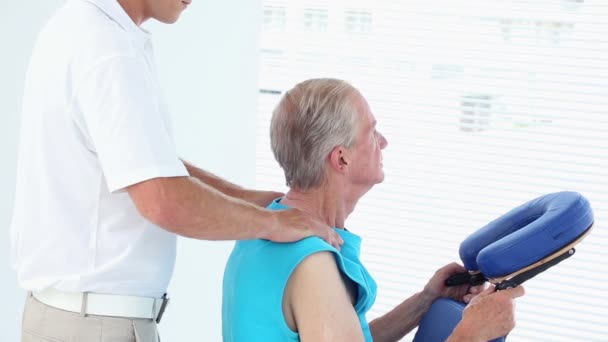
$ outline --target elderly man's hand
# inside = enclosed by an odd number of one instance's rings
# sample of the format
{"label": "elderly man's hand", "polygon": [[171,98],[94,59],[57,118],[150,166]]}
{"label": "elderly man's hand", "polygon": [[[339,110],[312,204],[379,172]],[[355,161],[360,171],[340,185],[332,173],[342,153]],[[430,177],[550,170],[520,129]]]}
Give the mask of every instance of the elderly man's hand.
{"label": "elderly man's hand", "polygon": [[275,242],[294,242],[310,236],[318,236],[339,250],[343,242],[342,238],[330,227],[309,215],[297,209],[294,208],[285,210],[271,212],[274,216],[275,222],[268,232],[262,237]]}
{"label": "elderly man's hand", "polygon": [[506,336],[515,326],[515,317],[514,313],[515,305],[515,298],[523,296],[525,292],[522,286],[496,292],[494,286],[491,286],[474,297],[464,310],[462,320],[455,329],[452,335],[448,340],[449,342],[462,341],[488,341],[502,336]]}
{"label": "elderly man's hand", "polygon": [[449,297],[460,301],[464,301],[464,297],[468,292],[470,286],[467,284],[451,287],[446,286],[445,283],[446,279],[452,274],[466,272],[465,268],[463,266],[456,263],[451,263],[436,271],[425,287],[423,292],[431,302],[440,297]]}
{"label": "elderly man's hand", "polygon": [[445,285],[445,282],[448,277],[454,274],[459,273],[466,272],[465,268],[461,265],[456,263],[451,263],[436,271],[425,287],[423,292],[431,302],[439,297],[448,297],[465,303],[469,303],[473,297],[480,293],[488,287],[487,283],[477,286],[470,286],[469,284],[465,284],[449,287]]}

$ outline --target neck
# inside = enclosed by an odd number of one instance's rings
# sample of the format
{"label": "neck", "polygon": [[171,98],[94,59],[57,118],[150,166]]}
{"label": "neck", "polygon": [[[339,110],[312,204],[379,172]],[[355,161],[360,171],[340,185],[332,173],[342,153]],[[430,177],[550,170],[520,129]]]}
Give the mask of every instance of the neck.
{"label": "neck", "polygon": [[141,0],[116,0],[119,4],[129,16],[136,25],[139,26],[148,19],[145,14],[146,10],[145,9],[145,2]]}
{"label": "neck", "polygon": [[290,189],[282,201],[283,204],[296,208],[305,212],[320,220],[329,226],[341,229],[345,228],[345,222],[347,218],[353,210],[360,196],[349,196],[343,188],[332,186],[325,184],[313,189],[303,191],[296,189]]}

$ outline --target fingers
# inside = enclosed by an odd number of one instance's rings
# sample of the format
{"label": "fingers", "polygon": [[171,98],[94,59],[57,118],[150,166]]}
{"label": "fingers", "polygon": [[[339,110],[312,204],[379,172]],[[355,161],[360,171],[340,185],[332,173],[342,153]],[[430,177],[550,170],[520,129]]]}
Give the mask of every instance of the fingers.
{"label": "fingers", "polygon": [[465,294],[467,295],[463,296],[462,301],[467,304],[476,296],[473,294]]}
{"label": "fingers", "polygon": [[507,294],[512,298],[517,298],[522,296],[525,294],[525,290],[523,286],[516,286],[518,287],[511,288],[505,289],[507,290],[502,290],[501,293],[505,293]]}
{"label": "fingers", "polygon": [[342,245],[344,242],[340,235],[333,229],[323,225],[320,229],[325,232],[322,232],[317,235],[324,239],[327,243],[331,245],[338,250],[340,250]]}
{"label": "fingers", "polygon": [[469,287],[468,292],[464,297],[463,295],[463,301],[464,303],[468,303],[476,296],[488,288],[490,286],[486,283],[477,286],[473,286]]}
{"label": "fingers", "polygon": [[316,236],[324,240],[335,248],[339,250],[344,242],[340,235],[332,228],[320,221],[297,209],[292,208],[287,210],[274,212],[280,217],[279,225],[281,228],[269,239],[276,242],[294,242],[310,236]]}
{"label": "fingers", "polygon": [[478,293],[469,297],[469,302],[477,302],[481,300],[485,297],[491,295],[491,294],[496,292],[495,286],[493,285],[489,285],[489,286]]}
{"label": "fingers", "polygon": [[438,278],[443,284],[450,276],[455,275],[461,273],[461,274],[466,272],[466,269],[461,265],[457,263],[453,262],[451,263],[446,265],[437,270],[434,277]]}
{"label": "fingers", "polygon": [[330,241],[328,241],[328,243],[338,250],[341,250],[341,247],[344,242],[340,235],[332,229],[330,227]]}
{"label": "fingers", "polygon": [[475,326],[474,330],[478,331],[480,336],[482,336],[484,341],[507,335],[515,327],[515,298],[523,296],[525,292],[524,288],[520,286],[504,290],[496,291],[496,286],[492,285],[480,291],[466,307],[462,320],[466,320]]}
{"label": "fingers", "polygon": [[509,300],[523,296],[525,294],[525,290],[523,286],[519,286],[503,290],[497,292],[494,285],[491,285],[475,295],[466,295],[467,298],[463,298],[464,301],[468,303],[465,299],[468,299],[470,303],[474,298],[476,302],[482,298],[495,293],[498,295],[511,298]]}
{"label": "fingers", "polygon": [[446,265],[437,271],[439,273],[445,274],[447,276],[457,273],[467,272],[466,271],[466,269],[461,265],[455,262]]}
{"label": "fingers", "polygon": [[496,289],[494,285],[489,285],[489,286],[478,293],[479,296],[486,296],[495,292],[496,292]]}
{"label": "fingers", "polygon": [[304,223],[305,227],[310,231],[310,236],[317,236],[321,238],[338,250],[340,250],[342,245],[344,242],[340,235],[332,228],[323,223],[322,222],[311,217],[306,216],[307,219]]}
{"label": "fingers", "polygon": [[486,283],[483,284],[475,286],[471,286],[469,289],[469,293],[475,295],[480,293],[489,287],[488,286]]}

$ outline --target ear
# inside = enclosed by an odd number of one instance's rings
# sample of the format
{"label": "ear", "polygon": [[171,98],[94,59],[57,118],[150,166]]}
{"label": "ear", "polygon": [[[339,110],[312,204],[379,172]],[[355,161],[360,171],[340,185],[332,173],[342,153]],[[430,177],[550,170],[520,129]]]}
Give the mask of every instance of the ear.
{"label": "ear", "polygon": [[350,163],[350,160],[348,150],[342,146],[335,146],[331,151],[328,158],[329,160],[330,167],[337,172],[344,173],[347,169]]}

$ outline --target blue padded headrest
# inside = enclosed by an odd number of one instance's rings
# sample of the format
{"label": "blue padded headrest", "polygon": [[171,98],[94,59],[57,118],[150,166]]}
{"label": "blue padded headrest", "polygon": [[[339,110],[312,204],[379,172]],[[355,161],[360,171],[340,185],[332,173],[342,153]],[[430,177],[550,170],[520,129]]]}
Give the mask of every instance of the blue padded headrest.
{"label": "blue padded headrest", "polygon": [[[478,285],[489,279],[497,284],[497,290],[515,286],[563,260],[574,252],[573,246],[587,234],[593,222],[593,213],[588,201],[577,192],[559,192],[542,196],[528,202],[512,210],[478,230],[461,243],[460,256],[468,272],[453,275],[445,282],[448,286],[464,284]],[[434,302],[423,318],[413,341],[418,342],[428,342],[445,341],[461,318],[465,304],[446,298],[440,298]],[[506,340],[502,338],[496,341]]]}
{"label": "blue padded headrest", "polygon": [[586,232],[593,222],[593,213],[586,198],[576,192],[558,192],[541,196],[522,205],[512,210],[478,230],[461,243],[459,252],[465,268],[470,272],[479,271],[488,278],[496,278],[510,274],[537,262],[568,245]]}

